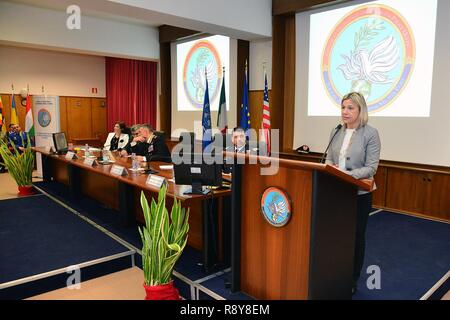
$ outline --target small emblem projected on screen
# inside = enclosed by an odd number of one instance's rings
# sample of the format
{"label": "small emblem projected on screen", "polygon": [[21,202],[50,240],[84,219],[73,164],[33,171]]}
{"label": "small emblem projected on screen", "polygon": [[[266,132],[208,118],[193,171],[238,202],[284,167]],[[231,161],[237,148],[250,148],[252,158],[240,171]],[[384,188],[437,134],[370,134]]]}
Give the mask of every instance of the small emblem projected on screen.
{"label": "small emblem projected on screen", "polygon": [[208,84],[210,95],[210,100],[214,100],[220,89],[222,78],[222,63],[217,50],[211,42],[207,40],[200,40],[193,45],[189,51],[184,62],[183,75],[183,81],[185,93],[189,101],[195,108],[202,109],[206,87],[206,77],[208,80]]}
{"label": "small emblem projected on screen", "polygon": [[415,59],[415,42],[413,33],[406,20],[395,10],[385,5],[364,5],[348,13],[334,28],[324,48],[322,59],[322,76],[326,90],[335,104],[340,107],[341,97],[349,92],[356,91],[364,95],[368,104],[369,112],[376,112],[389,106],[401,93],[407,84],[413,71]]}

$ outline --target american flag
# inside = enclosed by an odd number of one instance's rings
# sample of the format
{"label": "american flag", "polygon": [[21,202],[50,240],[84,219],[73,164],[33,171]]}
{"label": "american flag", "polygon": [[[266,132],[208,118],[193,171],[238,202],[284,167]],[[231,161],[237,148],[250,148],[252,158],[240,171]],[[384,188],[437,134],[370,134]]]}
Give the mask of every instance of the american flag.
{"label": "american flag", "polygon": [[265,146],[266,154],[268,156],[269,156],[271,151],[270,144],[270,130],[271,126],[270,117],[270,113],[269,98],[267,80],[267,73],[265,73],[265,85],[263,103],[263,109],[262,107],[263,113],[262,128],[261,132],[260,143],[261,146]]}

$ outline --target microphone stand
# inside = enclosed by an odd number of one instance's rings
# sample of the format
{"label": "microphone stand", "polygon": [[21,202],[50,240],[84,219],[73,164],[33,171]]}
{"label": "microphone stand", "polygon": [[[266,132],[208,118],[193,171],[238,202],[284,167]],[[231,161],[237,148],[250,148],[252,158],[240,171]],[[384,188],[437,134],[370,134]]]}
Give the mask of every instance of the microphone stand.
{"label": "microphone stand", "polygon": [[327,152],[330,146],[336,135],[342,127],[342,125],[340,124],[335,128],[335,132],[334,134],[330,140],[330,141],[319,163],[324,163],[325,159],[327,155]]}

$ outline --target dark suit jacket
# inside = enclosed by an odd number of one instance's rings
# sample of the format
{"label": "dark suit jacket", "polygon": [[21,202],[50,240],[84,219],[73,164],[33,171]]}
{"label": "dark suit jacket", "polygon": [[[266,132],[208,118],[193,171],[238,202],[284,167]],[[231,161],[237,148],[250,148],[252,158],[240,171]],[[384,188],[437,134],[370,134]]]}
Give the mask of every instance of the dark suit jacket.
{"label": "dark suit jacket", "polygon": [[135,143],[133,142],[131,138],[129,142],[125,147],[124,149],[130,156],[133,153],[138,154],[137,151],[139,147],[137,146],[142,143],[139,143],[141,142]]}
{"label": "dark suit jacket", "polygon": [[160,161],[172,163],[171,155],[167,146],[162,136],[155,135],[150,143],[145,142],[139,143],[135,146],[136,154],[141,156],[145,156],[147,161]]}

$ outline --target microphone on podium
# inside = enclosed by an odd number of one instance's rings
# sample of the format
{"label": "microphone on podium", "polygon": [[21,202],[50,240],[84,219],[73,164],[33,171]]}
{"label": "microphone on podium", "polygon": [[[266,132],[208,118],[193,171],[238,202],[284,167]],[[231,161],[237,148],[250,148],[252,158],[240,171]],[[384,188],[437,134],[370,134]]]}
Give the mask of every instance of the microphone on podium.
{"label": "microphone on podium", "polygon": [[336,135],[342,127],[342,124],[340,124],[335,128],[335,132],[330,140],[330,141],[319,163],[324,163],[327,153],[328,150],[330,146]]}

